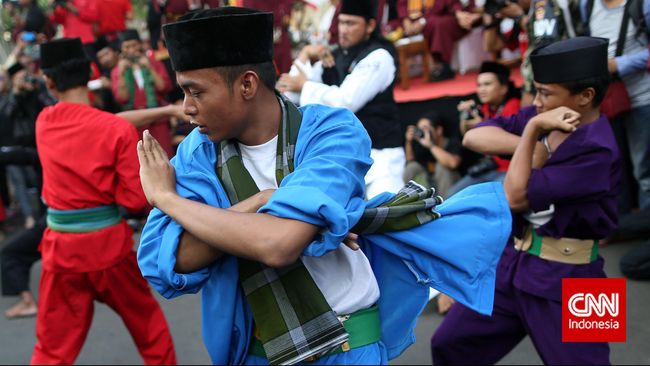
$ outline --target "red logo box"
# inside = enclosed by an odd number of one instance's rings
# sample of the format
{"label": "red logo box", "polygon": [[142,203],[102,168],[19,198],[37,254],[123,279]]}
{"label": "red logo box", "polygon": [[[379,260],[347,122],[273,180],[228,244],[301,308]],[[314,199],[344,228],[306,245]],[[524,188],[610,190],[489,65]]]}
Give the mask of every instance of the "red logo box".
{"label": "red logo box", "polygon": [[626,280],[622,278],[563,278],[562,283],[562,342],[626,342]]}

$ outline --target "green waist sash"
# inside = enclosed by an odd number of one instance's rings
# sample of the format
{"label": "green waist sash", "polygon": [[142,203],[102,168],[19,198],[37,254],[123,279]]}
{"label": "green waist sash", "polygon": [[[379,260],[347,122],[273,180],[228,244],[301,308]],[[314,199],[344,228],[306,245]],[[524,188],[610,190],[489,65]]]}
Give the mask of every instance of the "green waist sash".
{"label": "green waist sash", "polygon": [[[367,309],[360,310],[349,315],[339,317],[342,322],[343,326],[349,335],[348,341],[326,354],[304,360],[308,362],[314,361],[320,357],[327,356],[344,352],[378,342],[381,338],[381,331],[378,307],[376,305]],[[249,348],[249,354],[263,358],[267,358],[265,351],[259,339],[253,336]]]}
{"label": "green waist sash", "polygon": [[91,208],[71,210],[60,210],[48,208],[47,213],[47,226],[53,231],[69,233],[83,233],[96,231],[116,224],[122,221],[116,204]]}

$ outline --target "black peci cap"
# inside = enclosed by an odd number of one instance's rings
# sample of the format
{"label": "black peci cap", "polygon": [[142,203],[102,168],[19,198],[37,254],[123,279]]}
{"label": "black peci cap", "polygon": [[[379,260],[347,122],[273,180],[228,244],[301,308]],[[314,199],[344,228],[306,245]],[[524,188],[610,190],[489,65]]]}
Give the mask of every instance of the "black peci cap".
{"label": "black peci cap", "polygon": [[608,75],[608,40],[604,38],[588,37],[578,37],[567,40],[556,42],[534,50],[530,56],[530,60],[532,67],[535,81],[544,84],[569,82],[604,76]]}
{"label": "black peci cap", "polygon": [[237,7],[221,7],[191,12],[180,18],[178,22],[167,24],[163,28],[165,38],[174,70],[183,71],[222,66],[230,66],[261,63],[273,60],[273,14],[252,9]]}

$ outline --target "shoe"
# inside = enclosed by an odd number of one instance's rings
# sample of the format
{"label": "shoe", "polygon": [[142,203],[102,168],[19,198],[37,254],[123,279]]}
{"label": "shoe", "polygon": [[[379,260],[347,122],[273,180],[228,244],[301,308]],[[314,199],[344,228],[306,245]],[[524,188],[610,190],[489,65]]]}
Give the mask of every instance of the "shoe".
{"label": "shoe", "polygon": [[455,75],[455,73],[448,64],[444,63],[443,66],[433,70],[430,74],[430,81],[432,82],[436,82],[445,80],[454,79]]}

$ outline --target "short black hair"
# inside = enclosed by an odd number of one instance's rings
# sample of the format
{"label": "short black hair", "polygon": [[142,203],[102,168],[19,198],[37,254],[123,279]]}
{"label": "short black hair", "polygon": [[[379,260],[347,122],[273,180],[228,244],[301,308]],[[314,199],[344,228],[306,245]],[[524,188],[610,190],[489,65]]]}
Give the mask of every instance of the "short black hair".
{"label": "short black hair", "polygon": [[611,80],[610,74],[607,74],[602,76],[589,78],[575,81],[558,83],[560,85],[565,88],[569,91],[571,95],[575,95],[579,93],[588,88],[594,88],[595,94],[591,104],[595,107],[599,107],[604,98]]}
{"label": "short black hair", "polygon": [[441,116],[441,115],[434,111],[432,111],[426,113],[419,118],[422,119],[426,119],[430,121],[433,128],[440,127],[445,127],[445,124]]}
{"label": "short black hair", "polygon": [[230,66],[219,66],[214,68],[224,80],[232,93],[233,89],[233,85],[235,81],[240,75],[246,71],[251,70],[257,73],[264,85],[270,90],[274,90],[276,82],[276,70],[273,62],[263,62],[263,63],[240,65]]}
{"label": "short black hair", "polygon": [[63,92],[76,87],[86,86],[90,78],[90,60],[77,58],[64,61],[56,66],[51,68],[43,69],[43,73],[53,82],[57,91]]}

